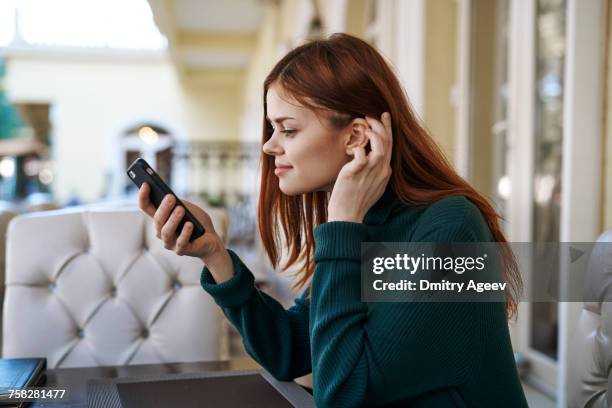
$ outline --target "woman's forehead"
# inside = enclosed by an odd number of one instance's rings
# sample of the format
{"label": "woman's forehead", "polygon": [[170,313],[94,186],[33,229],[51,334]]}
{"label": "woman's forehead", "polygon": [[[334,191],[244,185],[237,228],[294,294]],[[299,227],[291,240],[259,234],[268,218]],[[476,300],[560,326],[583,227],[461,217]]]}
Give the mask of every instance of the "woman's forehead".
{"label": "woman's forehead", "polygon": [[282,88],[272,86],[267,90],[266,98],[267,112],[268,118],[273,120],[277,117],[281,117],[292,116],[292,117],[308,115],[313,113],[311,109],[306,107],[288,93],[282,90]]}

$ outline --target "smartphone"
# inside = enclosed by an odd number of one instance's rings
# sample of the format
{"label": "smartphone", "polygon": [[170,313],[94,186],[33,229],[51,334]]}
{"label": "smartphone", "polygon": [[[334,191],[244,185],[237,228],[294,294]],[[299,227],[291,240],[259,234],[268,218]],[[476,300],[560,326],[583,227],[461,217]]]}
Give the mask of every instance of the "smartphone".
{"label": "smartphone", "polygon": [[148,183],[150,187],[150,200],[157,209],[167,194],[172,194],[175,198],[175,206],[183,206],[185,213],[177,228],[177,234],[182,231],[184,224],[188,221],[192,223],[194,227],[190,238],[190,242],[205,234],[205,229],[201,224],[181,201],[178,197],[163,180],[144,159],[138,158],[128,167],[127,172],[128,177],[134,182],[139,189],[144,182]]}

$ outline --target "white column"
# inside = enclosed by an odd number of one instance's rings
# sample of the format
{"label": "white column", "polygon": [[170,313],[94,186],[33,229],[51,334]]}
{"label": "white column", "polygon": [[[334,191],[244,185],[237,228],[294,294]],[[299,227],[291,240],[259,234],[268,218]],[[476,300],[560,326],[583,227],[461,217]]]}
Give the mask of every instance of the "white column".
{"label": "white column", "polygon": [[[567,0],[566,52],[565,75],[563,158],[562,179],[560,241],[565,242],[579,241],[592,242],[600,233],[600,217],[602,158],[602,135],[603,111],[605,24],[606,9],[604,0]],[[571,354],[569,348],[581,304],[563,302],[559,303],[559,363],[557,376],[558,388],[557,407],[568,407],[567,391],[568,370]],[[560,264],[566,267],[561,270],[561,296],[568,294],[569,271],[565,262]]]}
{"label": "white column", "polygon": [[454,88],[452,97],[456,107],[457,120],[456,121],[456,137],[455,144],[454,161],[457,172],[464,178],[469,179],[469,170],[471,131],[470,111],[471,113],[470,92],[471,52],[471,0],[458,0],[458,11],[457,78],[457,82]]}
{"label": "white column", "polygon": [[346,29],[346,13],[349,1],[347,0],[329,0],[321,4],[326,7],[324,15],[324,24],[325,34],[327,35],[338,32],[344,32]]}
{"label": "white column", "polygon": [[[425,78],[424,74],[425,64],[425,31],[426,7],[425,0],[396,0],[393,8],[390,1],[381,2],[381,23],[385,25],[385,20],[393,22],[391,28],[381,30],[381,47],[383,52],[388,53],[397,68],[400,78],[416,114],[422,119],[424,114],[425,92]],[[392,38],[387,39],[384,33],[393,33]],[[390,18],[385,18],[390,12]]]}
{"label": "white column", "polygon": [[[533,201],[534,152],[535,66],[535,0],[510,0],[509,29],[508,84],[508,107],[507,170],[510,181],[510,193],[508,201],[508,227],[507,233],[509,242],[531,242],[533,219],[532,215]],[[515,350],[525,354],[532,363],[531,381],[544,378],[548,381],[540,381],[539,389],[553,394],[557,365],[543,360],[538,353],[533,353],[530,344],[531,302],[521,302],[518,306],[519,319],[516,325],[512,325],[514,345]],[[526,282],[530,281],[531,257],[518,257],[517,262]]]}
{"label": "white column", "polygon": [[510,241],[521,242],[530,242],[532,235],[532,214],[533,192],[532,183],[534,171],[534,115],[535,103],[534,99],[535,79],[535,0],[512,0],[510,12],[510,53],[508,61],[508,172],[511,182],[511,191],[508,209],[509,228],[508,233]]}

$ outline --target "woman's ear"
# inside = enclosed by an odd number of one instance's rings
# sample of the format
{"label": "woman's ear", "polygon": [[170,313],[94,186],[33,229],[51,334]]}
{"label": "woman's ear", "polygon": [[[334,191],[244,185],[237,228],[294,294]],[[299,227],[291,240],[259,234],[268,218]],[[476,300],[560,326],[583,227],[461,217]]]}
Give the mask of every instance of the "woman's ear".
{"label": "woman's ear", "polygon": [[347,131],[345,137],[345,150],[346,154],[353,155],[353,149],[356,147],[364,147],[369,143],[369,139],[365,132],[370,127],[366,120],[362,118],[354,118],[351,122],[347,128]]}

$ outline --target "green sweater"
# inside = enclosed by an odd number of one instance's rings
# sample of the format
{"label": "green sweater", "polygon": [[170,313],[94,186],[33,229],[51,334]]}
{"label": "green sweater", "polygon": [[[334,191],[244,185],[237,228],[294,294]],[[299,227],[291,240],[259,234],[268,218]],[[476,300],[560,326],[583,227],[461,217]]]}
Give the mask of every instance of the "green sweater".
{"label": "green sweater", "polygon": [[396,402],[396,406],[427,407],[527,407],[515,365],[503,303],[469,303],[361,302],[360,242],[476,242],[489,241],[493,238],[479,210],[463,196],[450,196],[426,206],[406,206],[389,187],[366,215],[363,224],[338,221],[321,224],[315,228],[315,270],[310,289],[312,293],[310,301],[305,298],[308,288],[288,310],[273,298],[255,288],[253,274],[234,252],[230,250],[235,275],[227,281],[217,285],[206,266],[202,271],[201,286],[210,294],[242,336],[246,351],[278,380],[289,380],[313,372],[313,396],[318,407],[378,406]]}

